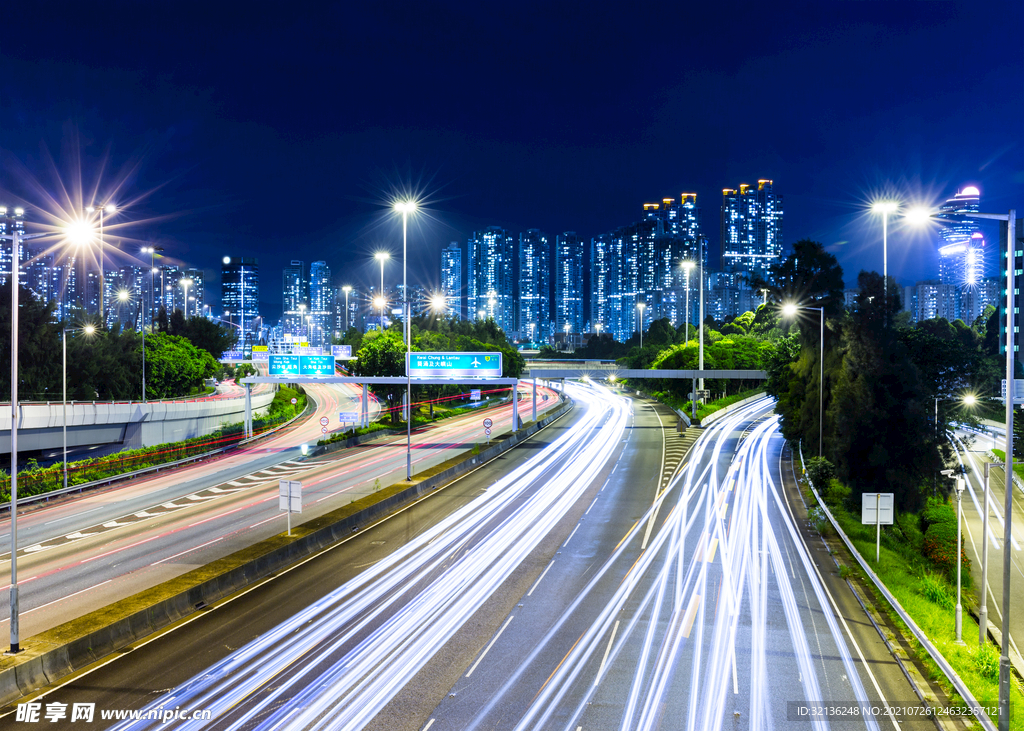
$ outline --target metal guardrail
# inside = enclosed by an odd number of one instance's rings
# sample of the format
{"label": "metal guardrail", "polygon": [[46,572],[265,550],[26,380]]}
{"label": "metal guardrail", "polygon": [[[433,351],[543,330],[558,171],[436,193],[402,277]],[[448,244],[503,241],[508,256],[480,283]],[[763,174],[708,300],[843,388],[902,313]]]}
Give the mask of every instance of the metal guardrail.
{"label": "metal guardrail", "polygon": [[[302,418],[311,407],[307,402],[306,408],[290,420],[262,432],[250,438],[244,439],[229,445],[171,462],[167,462],[133,471],[110,476],[102,479],[74,485],[34,495],[19,497],[18,502],[19,506],[97,487],[123,480],[130,480],[140,476],[207,458],[237,448],[250,445],[289,426],[294,422]],[[10,502],[2,502],[0,506],[0,512],[9,512],[11,506]]]}
{"label": "metal guardrail", "polygon": [[[944,657],[932,643],[929,638],[900,604],[863,558],[841,528],[824,501],[808,476],[807,481],[819,505],[849,550],[879,591],[885,598],[935,662],[957,692],[972,710],[976,718],[987,731],[998,731],[996,727],[984,711],[985,707],[976,700],[964,682]],[[802,443],[798,447],[803,471],[806,477],[806,467],[803,456]]]}

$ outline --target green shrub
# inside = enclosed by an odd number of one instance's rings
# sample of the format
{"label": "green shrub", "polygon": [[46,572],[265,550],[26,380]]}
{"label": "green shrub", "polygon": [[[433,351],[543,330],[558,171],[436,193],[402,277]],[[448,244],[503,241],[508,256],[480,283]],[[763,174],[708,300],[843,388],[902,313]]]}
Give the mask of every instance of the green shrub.
{"label": "green shrub", "polygon": [[831,481],[836,478],[837,474],[834,465],[828,460],[822,457],[813,457],[808,460],[806,468],[807,475],[811,480],[819,491],[827,489]]}
{"label": "green shrub", "polygon": [[992,681],[998,681],[999,673],[999,663],[1000,655],[998,650],[990,642],[985,642],[971,655],[975,666],[980,675]]}
{"label": "green shrub", "polygon": [[829,520],[820,506],[814,506],[809,510],[808,515],[809,520],[813,527],[820,535],[824,536],[828,535],[831,527]]}
{"label": "green shrub", "polygon": [[955,601],[948,588],[947,584],[943,578],[931,573],[926,573],[922,578],[918,586],[918,590],[924,597],[946,610],[953,610],[955,606]]}
{"label": "green shrub", "polygon": [[956,542],[957,528],[955,520],[951,523],[947,522],[932,523],[925,532],[922,548],[923,555],[931,561],[936,567],[941,568],[952,581],[956,571],[956,555],[960,554],[963,575],[962,582],[966,585],[970,585],[970,572],[971,560],[964,549],[962,537],[958,552]]}
{"label": "green shrub", "polygon": [[919,514],[919,518],[922,532],[926,532],[930,526],[939,523],[949,523],[955,526],[956,520],[956,512],[954,506],[947,500],[939,498],[929,497],[926,506]]}

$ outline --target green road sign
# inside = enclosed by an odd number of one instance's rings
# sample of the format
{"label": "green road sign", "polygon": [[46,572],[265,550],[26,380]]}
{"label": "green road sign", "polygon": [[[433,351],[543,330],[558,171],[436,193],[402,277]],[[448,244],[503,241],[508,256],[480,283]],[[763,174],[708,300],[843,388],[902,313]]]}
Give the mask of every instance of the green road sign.
{"label": "green road sign", "polygon": [[277,355],[271,354],[269,360],[270,376],[300,375],[300,356],[284,355]]}
{"label": "green road sign", "polygon": [[493,352],[465,352],[453,353],[431,352],[414,352],[407,355],[407,375],[412,378],[502,378],[502,362],[501,353]]}
{"label": "green road sign", "polygon": [[303,355],[298,356],[300,363],[300,374],[314,376],[333,376],[335,373],[335,360],[333,355]]}

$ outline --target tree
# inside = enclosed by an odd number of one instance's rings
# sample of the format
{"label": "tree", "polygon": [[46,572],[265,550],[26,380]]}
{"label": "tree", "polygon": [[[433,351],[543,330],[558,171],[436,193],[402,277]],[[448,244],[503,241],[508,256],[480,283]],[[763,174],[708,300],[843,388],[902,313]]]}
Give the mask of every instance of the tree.
{"label": "tree", "polygon": [[[388,330],[377,334],[367,334],[353,364],[352,373],[356,376],[385,377],[396,377],[405,376],[405,360],[406,346],[398,333]],[[398,413],[402,395],[405,391],[405,385],[393,385],[373,384],[368,387],[377,396],[384,399],[388,404],[393,424],[399,422]]]}
{"label": "tree", "polygon": [[752,285],[756,290],[767,289],[771,298],[778,302],[791,302],[810,307],[825,307],[826,316],[832,318],[841,316],[844,306],[843,290],[844,286],[842,270],[835,256],[827,252],[823,244],[805,239],[795,243],[791,254],[781,262],[771,267],[770,282],[760,277],[753,277]]}
{"label": "tree", "polygon": [[[19,400],[60,400],[61,361],[60,356],[60,326],[52,320],[56,303],[42,303],[28,290],[22,286],[19,291],[19,352],[18,356]],[[9,281],[0,287],[0,374],[0,399],[10,400],[11,393],[9,380],[11,347],[11,286]]]}
{"label": "tree", "polygon": [[229,328],[202,317],[195,316],[187,319],[180,315],[180,310],[176,310],[170,321],[170,334],[185,337],[196,347],[208,352],[216,359],[220,359],[225,351],[229,350],[237,342],[237,331],[233,328]]}

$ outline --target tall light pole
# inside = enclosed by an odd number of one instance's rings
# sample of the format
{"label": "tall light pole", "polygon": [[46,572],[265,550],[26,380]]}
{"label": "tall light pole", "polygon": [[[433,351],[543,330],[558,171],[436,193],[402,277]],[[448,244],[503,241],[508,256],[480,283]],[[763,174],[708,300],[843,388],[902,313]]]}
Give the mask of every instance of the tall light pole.
{"label": "tall light pole", "polygon": [[407,410],[407,481],[411,481],[411,426],[412,414],[411,391],[411,375],[408,368],[408,360],[411,356],[411,316],[408,292],[407,273],[407,227],[408,215],[417,210],[417,202],[410,200],[395,202],[394,210],[402,214],[403,232],[403,318],[405,322],[405,337],[407,348],[407,392],[406,396]]}
{"label": "tall light pole", "polygon": [[105,289],[104,266],[104,213],[114,214],[117,210],[116,206],[109,202],[99,206],[89,205],[86,210],[90,213],[99,212],[99,258],[100,268],[99,287],[100,291],[99,298],[99,313],[101,326],[106,327],[106,322],[104,312]]}
{"label": "tall light pole", "polygon": [[[66,346],[68,333],[71,328],[64,327],[62,338],[62,365],[63,369],[62,412],[63,450],[63,486],[66,490],[68,486],[67,436],[66,428],[67,426],[67,415],[66,411],[67,403],[67,350]],[[81,331],[90,336],[94,334],[96,329],[94,325],[89,324],[84,326]]]}
{"label": "tall light pole", "polygon": [[689,320],[689,279],[690,273],[696,265],[691,261],[684,261],[681,266],[684,271],[685,277],[685,322],[684,331],[687,342],[689,339],[689,334],[688,330]]}
{"label": "tall light pole", "polygon": [[637,308],[640,314],[640,346],[641,352],[643,347],[643,314],[646,304],[642,302],[637,304]]}
{"label": "tall light pole", "polygon": [[[1004,466],[1005,478],[1004,531],[1002,618],[1002,643],[999,670],[998,731],[1009,731],[1009,695],[1010,685],[1009,632],[1011,566],[1013,492],[1013,434],[1014,376],[1014,272],[1016,265],[1016,209],[1011,209],[1005,214],[971,212],[968,217],[1005,221],[1007,225],[1006,258],[1006,370],[1007,396],[1005,406],[1005,445],[1006,461]],[[921,223],[931,220],[932,214],[929,210],[917,209],[908,212],[907,216],[912,222]],[[947,218],[957,214],[943,214]]]}
{"label": "tall light pole", "polygon": [[342,288],[345,298],[345,331],[346,335],[350,327],[349,322],[349,295],[353,288],[349,285],[342,286]]}
{"label": "tall light pole", "polygon": [[381,283],[380,288],[381,314],[380,328],[382,333],[384,329],[384,304],[385,300],[384,293],[384,264],[390,257],[389,252],[377,252],[374,257],[380,264]]}
{"label": "tall light pole", "polygon": [[824,311],[823,307],[816,307],[800,306],[790,303],[783,305],[782,311],[785,316],[790,317],[795,316],[800,309],[818,311],[820,320],[819,370],[819,458],[823,457],[823,393],[824,389],[823,374],[824,330]]}
{"label": "tall light pole", "polygon": [[883,224],[883,289],[885,321],[886,327],[888,324],[888,310],[889,306],[888,291],[887,262],[887,223],[889,215],[897,211],[899,206],[897,202],[889,200],[881,200],[872,204],[871,211],[881,215]]}
{"label": "tall light pole", "polygon": [[[699,290],[699,321],[697,325],[699,333],[699,360],[698,367],[701,372],[704,368],[704,337],[703,332],[704,310],[704,269],[703,265],[704,257],[704,241],[703,237],[699,237],[699,260],[698,264],[700,273]],[[704,391],[704,379],[702,374],[699,380],[700,391]]]}
{"label": "tall light pole", "polygon": [[188,289],[193,283],[193,279],[185,277],[179,280],[179,285],[183,287],[184,293],[184,315],[187,320],[188,314]]}
{"label": "tall light pole", "polygon": [[[12,331],[11,340],[11,376],[10,380],[11,394],[11,499],[11,552],[10,619],[10,654],[20,653],[19,632],[19,614],[17,572],[17,460],[18,394],[18,365],[20,261],[19,250],[22,241],[38,238],[50,234],[22,234],[13,226],[12,234],[0,235],[0,240],[8,240],[12,242],[11,264],[11,283],[12,299],[11,322]],[[88,227],[80,222],[69,228],[68,234],[80,238]]]}

